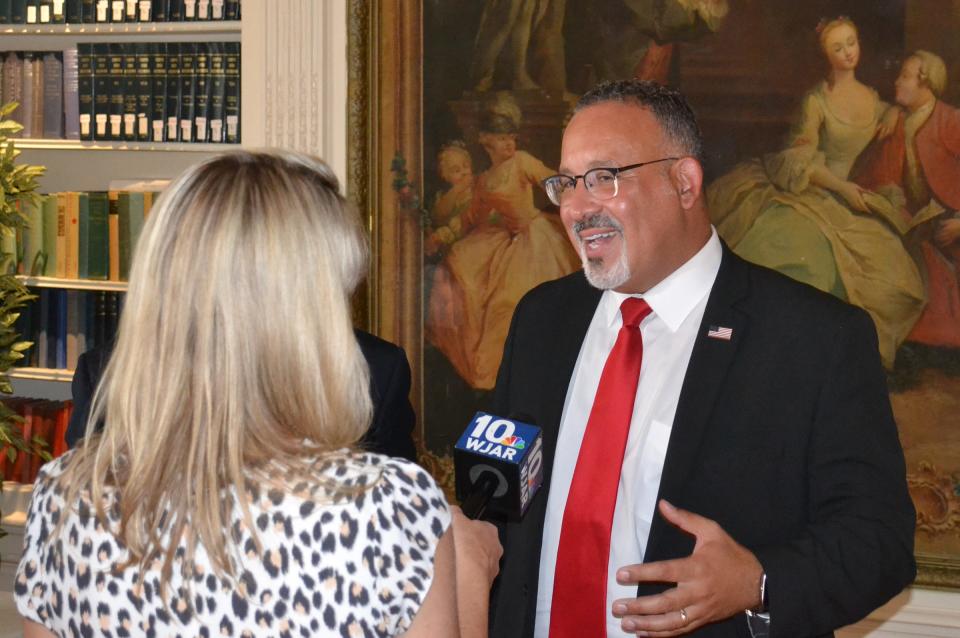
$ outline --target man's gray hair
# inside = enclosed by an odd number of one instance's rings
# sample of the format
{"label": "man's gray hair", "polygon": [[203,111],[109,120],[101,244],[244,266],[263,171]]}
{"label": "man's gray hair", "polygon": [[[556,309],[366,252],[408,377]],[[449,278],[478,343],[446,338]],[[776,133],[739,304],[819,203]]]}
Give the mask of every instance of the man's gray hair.
{"label": "man's gray hair", "polygon": [[688,102],[680,92],[675,89],[650,81],[632,79],[601,83],[583,95],[575,105],[575,112],[603,102],[632,102],[650,111],[660,124],[667,137],[679,145],[683,153],[702,161],[702,135],[694,113]]}

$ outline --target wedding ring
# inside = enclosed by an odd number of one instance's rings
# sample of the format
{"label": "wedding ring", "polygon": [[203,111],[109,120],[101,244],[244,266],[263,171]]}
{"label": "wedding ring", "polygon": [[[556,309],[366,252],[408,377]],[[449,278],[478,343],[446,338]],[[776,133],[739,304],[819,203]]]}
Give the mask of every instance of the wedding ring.
{"label": "wedding ring", "polygon": [[681,608],[679,611],[682,620],[685,626],[688,622],[688,616],[686,611],[685,608]]}

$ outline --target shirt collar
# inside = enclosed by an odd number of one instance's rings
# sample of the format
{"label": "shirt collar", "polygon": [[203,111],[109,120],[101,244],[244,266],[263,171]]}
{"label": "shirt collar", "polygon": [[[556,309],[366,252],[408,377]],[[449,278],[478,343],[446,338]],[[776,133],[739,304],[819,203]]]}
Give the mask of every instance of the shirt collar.
{"label": "shirt collar", "polygon": [[671,332],[676,332],[688,316],[707,295],[711,289],[719,269],[722,257],[722,247],[715,228],[711,228],[711,236],[702,248],[692,257],[662,281],[642,295],[630,295],[606,289],[601,297],[599,310],[602,314],[606,327],[620,326],[620,317],[619,310],[623,300],[631,296],[644,298],[650,306],[654,314],[664,322]]}

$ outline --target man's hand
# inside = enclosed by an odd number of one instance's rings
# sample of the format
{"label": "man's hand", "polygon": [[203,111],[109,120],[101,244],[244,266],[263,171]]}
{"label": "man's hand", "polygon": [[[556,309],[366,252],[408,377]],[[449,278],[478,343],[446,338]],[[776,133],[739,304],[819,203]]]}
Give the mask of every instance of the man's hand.
{"label": "man's hand", "polygon": [[696,543],[692,554],[685,558],[627,566],[618,570],[617,579],[622,584],[649,582],[674,582],[677,586],[661,594],[613,601],[613,614],[622,619],[621,626],[626,631],[644,635],[663,637],[681,635],[705,624],[727,618],[759,604],[759,584],[763,569],[756,557],[748,550],[734,541],[716,522],[693,513],[676,508],[662,499],[659,505],[660,512],[669,522],[696,537]]}
{"label": "man's hand", "polygon": [[940,222],[935,234],[935,240],[938,245],[942,247],[948,247],[960,238],[960,219],[955,218]]}

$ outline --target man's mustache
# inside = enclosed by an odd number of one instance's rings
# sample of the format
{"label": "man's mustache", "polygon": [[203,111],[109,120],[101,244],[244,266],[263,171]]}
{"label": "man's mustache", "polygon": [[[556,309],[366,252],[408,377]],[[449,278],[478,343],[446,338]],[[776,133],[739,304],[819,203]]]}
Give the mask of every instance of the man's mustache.
{"label": "man's mustache", "polygon": [[596,228],[611,228],[618,232],[622,233],[623,229],[622,225],[616,220],[610,216],[598,214],[595,214],[576,222],[572,226],[573,232],[577,235],[584,230]]}

